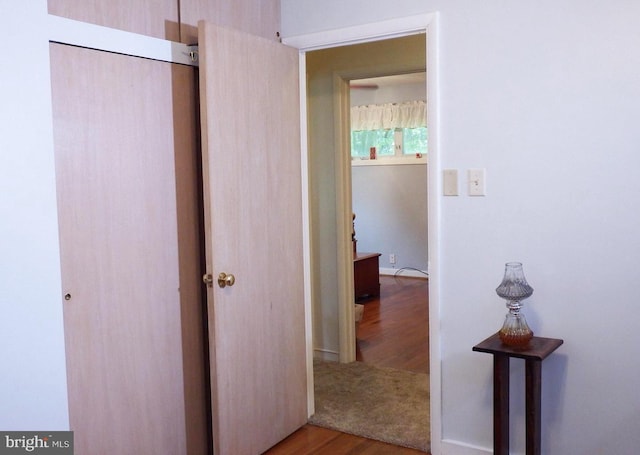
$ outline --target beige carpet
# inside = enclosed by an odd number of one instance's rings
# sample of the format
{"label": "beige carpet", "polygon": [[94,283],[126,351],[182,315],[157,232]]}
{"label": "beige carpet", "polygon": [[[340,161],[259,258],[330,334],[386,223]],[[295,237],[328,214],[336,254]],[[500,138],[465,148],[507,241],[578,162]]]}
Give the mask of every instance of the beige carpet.
{"label": "beige carpet", "polygon": [[430,448],[429,429],[429,375],[372,366],[361,362],[355,362],[348,364],[314,361],[315,396],[315,414],[310,418],[310,423],[352,434],[428,452]]}

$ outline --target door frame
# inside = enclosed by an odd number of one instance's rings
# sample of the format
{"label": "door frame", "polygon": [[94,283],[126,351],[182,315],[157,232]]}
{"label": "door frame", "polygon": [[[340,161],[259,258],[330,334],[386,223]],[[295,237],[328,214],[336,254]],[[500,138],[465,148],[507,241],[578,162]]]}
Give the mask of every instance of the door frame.
{"label": "door frame", "polygon": [[[439,73],[438,12],[425,14],[284,38],[282,43],[300,49],[300,91],[303,215],[304,242],[305,314],[308,384],[307,393],[309,416],[314,412],[312,316],[310,227],[307,110],[306,87],[306,52],[322,49],[376,41],[416,34],[425,33],[427,53],[426,57],[429,143],[428,192],[429,312],[430,379],[431,453],[437,455],[441,453],[442,427],[441,404],[441,362],[439,320],[440,316],[440,275],[439,271],[440,255],[440,214],[441,174],[439,136]],[[353,335],[353,312],[347,303],[352,302],[353,291],[341,281],[338,291],[340,313],[339,317],[341,361],[350,360],[355,350],[355,339]],[[336,205],[338,232],[343,231],[346,215],[351,204],[349,183],[343,162],[336,165]],[[351,248],[340,248],[338,255],[338,271],[350,270],[352,265]],[[338,244],[344,243],[339,236]]]}

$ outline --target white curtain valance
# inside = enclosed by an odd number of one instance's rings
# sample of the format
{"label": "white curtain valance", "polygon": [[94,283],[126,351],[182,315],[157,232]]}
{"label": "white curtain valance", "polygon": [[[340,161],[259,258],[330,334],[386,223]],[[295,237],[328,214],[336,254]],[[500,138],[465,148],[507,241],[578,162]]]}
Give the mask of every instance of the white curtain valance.
{"label": "white curtain valance", "polygon": [[397,104],[393,103],[374,105],[355,106],[351,108],[351,130],[356,131],[386,129],[426,127],[426,101],[412,101]]}

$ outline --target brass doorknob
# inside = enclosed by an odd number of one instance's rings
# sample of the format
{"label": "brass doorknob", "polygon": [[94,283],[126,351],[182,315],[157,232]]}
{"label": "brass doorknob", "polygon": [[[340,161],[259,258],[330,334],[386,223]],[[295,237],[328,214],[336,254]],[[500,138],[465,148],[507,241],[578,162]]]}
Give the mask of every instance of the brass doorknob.
{"label": "brass doorknob", "polygon": [[222,272],[222,273],[219,274],[218,279],[218,284],[220,288],[223,288],[227,286],[233,286],[235,282],[235,278],[234,275]]}
{"label": "brass doorknob", "polygon": [[204,274],[202,278],[203,282],[209,287],[211,287],[213,282],[213,278],[212,274]]}

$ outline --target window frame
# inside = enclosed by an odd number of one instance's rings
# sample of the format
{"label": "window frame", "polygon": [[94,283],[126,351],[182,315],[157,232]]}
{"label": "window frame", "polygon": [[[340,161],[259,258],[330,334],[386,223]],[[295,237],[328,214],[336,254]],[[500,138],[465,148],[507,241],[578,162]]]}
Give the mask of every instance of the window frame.
{"label": "window frame", "polygon": [[393,134],[393,147],[394,155],[377,155],[375,159],[370,159],[370,157],[366,155],[355,155],[351,154],[351,158],[352,164],[357,166],[366,165],[373,165],[378,164],[382,165],[397,164],[427,164],[428,146],[427,147],[427,152],[416,156],[418,154],[404,154],[404,128],[399,127],[394,129]]}

